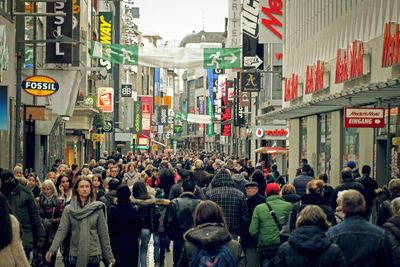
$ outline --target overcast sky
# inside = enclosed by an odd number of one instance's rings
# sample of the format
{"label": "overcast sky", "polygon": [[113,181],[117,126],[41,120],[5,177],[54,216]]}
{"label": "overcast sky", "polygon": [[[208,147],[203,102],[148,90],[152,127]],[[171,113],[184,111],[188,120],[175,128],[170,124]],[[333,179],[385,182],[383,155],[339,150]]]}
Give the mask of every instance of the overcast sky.
{"label": "overcast sky", "polygon": [[224,32],[224,18],[228,16],[228,0],[138,0],[134,1],[136,7],[137,5],[140,9],[139,29],[145,34],[152,34],[157,33],[165,40],[176,40],[178,45],[182,38],[194,31],[197,33],[203,29],[209,31]]}

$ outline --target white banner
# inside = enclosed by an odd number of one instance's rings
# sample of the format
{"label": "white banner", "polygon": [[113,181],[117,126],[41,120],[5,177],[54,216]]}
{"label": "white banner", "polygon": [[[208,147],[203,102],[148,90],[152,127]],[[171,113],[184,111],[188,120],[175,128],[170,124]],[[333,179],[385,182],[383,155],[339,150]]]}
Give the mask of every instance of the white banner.
{"label": "white banner", "polygon": [[172,65],[175,68],[189,69],[190,68],[203,68],[204,62],[203,48],[164,48],[160,49],[159,47],[139,47],[139,51],[138,64],[143,66],[163,68],[170,68]]}
{"label": "white banner", "polygon": [[189,113],[187,117],[187,120],[188,122],[201,123],[207,124],[211,123],[211,116],[209,115],[205,115],[191,114]]}

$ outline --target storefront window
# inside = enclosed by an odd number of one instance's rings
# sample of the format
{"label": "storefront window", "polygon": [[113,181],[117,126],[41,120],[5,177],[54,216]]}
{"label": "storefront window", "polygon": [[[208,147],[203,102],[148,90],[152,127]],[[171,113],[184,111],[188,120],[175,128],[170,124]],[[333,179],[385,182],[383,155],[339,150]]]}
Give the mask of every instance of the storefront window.
{"label": "storefront window", "polygon": [[331,166],[331,114],[323,114],[319,116],[320,137],[319,141],[318,168],[318,174],[324,172],[328,174],[328,176],[330,176]]}
{"label": "storefront window", "polygon": [[350,161],[354,161],[358,167],[359,157],[359,129],[357,128],[344,128],[344,141],[343,160],[343,164],[345,164]]}
{"label": "storefront window", "polygon": [[301,159],[306,158],[307,158],[307,118],[301,118],[300,121],[300,153]]}

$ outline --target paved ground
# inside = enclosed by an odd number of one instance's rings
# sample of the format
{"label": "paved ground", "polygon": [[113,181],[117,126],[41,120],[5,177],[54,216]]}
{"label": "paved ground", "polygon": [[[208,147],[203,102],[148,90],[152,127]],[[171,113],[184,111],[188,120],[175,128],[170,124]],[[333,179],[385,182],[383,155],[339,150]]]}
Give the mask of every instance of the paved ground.
{"label": "paved ground", "polygon": [[[154,255],[153,257],[154,251],[153,242],[153,238],[151,238],[149,243],[148,256],[148,267],[152,267],[155,266],[154,263]],[[165,267],[173,267],[172,252],[172,242],[170,242],[171,252],[166,252],[166,254]],[[62,262],[62,258],[60,253],[58,253],[55,267],[64,267],[63,263]],[[103,263],[99,266],[104,267]]]}

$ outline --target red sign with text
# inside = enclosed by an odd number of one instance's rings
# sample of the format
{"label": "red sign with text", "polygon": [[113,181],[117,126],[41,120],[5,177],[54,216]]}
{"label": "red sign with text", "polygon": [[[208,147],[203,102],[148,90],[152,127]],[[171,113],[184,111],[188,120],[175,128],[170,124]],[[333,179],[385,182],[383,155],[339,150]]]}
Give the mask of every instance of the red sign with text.
{"label": "red sign with text", "polygon": [[325,63],[318,60],[315,66],[307,66],[306,75],[306,81],[305,94],[313,93],[314,92],[324,88],[324,69]]}
{"label": "red sign with text", "polygon": [[288,101],[294,99],[298,97],[298,75],[292,74],[292,77],[290,78],[285,78],[285,94],[284,101]]}
{"label": "red sign with text", "polygon": [[[392,24],[391,22],[385,24],[385,29],[384,38],[383,49],[381,66],[384,67],[388,67],[394,65],[392,64],[400,63],[400,50],[399,52],[400,44],[400,39],[399,24]],[[391,28],[395,25],[395,31],[393,35],[391,35]]]}
{"label": "red sign with text", "polygon": [[383,128],[385,125],[385,108],[345,108],[345,113],[344,120],[345,128]]}
{"label": "red sign with text", "polygon": [[362,76],[364,73],[363,67],[364,49],[364,42],[354,41],[352,44],[348,45],[347,50],[342,49],[338,49],[337,54],[336,72],[335,79],[335,83],[340,83]]}

